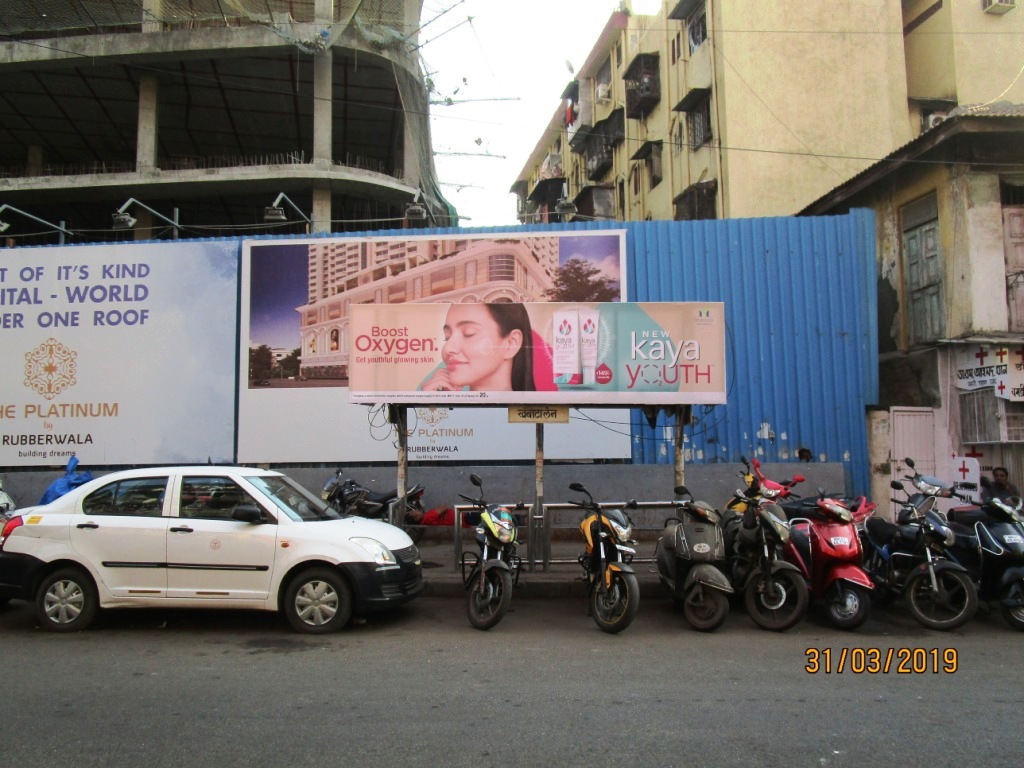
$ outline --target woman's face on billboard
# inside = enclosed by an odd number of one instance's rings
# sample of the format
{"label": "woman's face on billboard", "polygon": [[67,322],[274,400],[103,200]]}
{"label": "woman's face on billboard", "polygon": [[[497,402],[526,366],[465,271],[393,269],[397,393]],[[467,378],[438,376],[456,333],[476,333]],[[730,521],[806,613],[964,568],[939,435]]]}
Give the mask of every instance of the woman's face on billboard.
{"label": "woman's face on billboard", "polygon": [[522,332],[514,329],[505,337],[501,336],[500,327],[485,304],[455,304],[449,309],[443,330],[446,341],[442,347],[442,358],[448,371],[451,384],[457,388],[468,387],[472,390],[507,391],[512,389],[511,375],[513,359],[523,344]]}

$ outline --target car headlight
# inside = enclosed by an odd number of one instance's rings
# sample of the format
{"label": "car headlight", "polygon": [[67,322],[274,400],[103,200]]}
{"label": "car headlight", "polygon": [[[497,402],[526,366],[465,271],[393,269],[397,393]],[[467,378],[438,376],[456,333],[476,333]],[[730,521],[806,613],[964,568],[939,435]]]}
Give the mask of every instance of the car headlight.
{"label": "car headlight", "polygon": [[397,565],[397,561],[391,550],[375,539],[361,537],[357,537],[350,540],[369,553],[378,566],[393,566]]}

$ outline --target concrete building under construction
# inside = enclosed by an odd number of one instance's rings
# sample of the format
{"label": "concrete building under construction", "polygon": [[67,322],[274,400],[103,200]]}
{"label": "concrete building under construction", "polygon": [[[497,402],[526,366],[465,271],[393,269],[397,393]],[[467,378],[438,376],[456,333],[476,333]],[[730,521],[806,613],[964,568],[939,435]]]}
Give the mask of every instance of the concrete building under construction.
{"label": "concrete building under construction", "polygon": [[438,190],[430,145],[427,92],[417,53],[421,0],[36,0],[11,4],[0,17],[0,224],[7,246],[135,239],[356,231],[413,226],[456,225],[457,215]]}

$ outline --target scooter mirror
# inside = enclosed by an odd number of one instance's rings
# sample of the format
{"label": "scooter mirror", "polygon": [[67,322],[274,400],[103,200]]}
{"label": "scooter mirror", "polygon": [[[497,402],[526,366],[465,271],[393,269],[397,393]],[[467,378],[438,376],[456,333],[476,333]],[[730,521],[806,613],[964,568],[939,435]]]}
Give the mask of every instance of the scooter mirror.
{"label": "scooter mirror", "polygon": [[582,483],[574,482],[569,485],[570,490],[577,492],[585,492],[586,490]]}
{"label": "scooter mirror", "polygon": [[916,468],[915,467],[914,459],[907,457],[903,460],[905,464],[912,469]]}
{"label": "scooter mirror", "polygon": [[890,487],[895,490],[904,490],[904,487],[901,481],[893,480],[890,483]]}
{"label": "scooter mirror", "polygon": [[689,495],[689,489],[684,485],[679,485],[674,488],[674,493],[678,496]]}
{"label": "scooter mirror", "polygon": [[476,473],[471,473],[470,480],[472,484],[478,487],[482,487],[482,480],[479,475],[475,474]]}
{"label": "scooter mirror", "polygon": [[793,484],[803,483],[806,479],[806,477],[800,474],[795,474],[792,479]]}

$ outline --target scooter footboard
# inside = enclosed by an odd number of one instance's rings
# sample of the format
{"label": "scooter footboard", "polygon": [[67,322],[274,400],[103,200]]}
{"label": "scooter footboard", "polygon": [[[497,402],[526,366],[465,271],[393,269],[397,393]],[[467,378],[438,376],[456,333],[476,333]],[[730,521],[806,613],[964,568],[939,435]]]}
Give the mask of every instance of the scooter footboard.
{"label": "scooter footboard", "polygon": [[710,588],[714,588],[727,593],[734,593],[734,589],[726,576],[717,567],[707,564],[697,564],[690,569],[683,586],[683,594],[687,593],[694,584],[699,583]]}
{"label": "scooter footboard", "polygon": [[839,564],[830,571],[827,578],[826,587],[830,586],[835,582],[840,580],[849,582],[870,589],[874,589],[874,583],[865,571],[859,566],[852,564]]}

